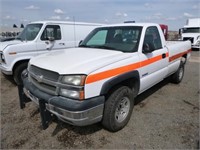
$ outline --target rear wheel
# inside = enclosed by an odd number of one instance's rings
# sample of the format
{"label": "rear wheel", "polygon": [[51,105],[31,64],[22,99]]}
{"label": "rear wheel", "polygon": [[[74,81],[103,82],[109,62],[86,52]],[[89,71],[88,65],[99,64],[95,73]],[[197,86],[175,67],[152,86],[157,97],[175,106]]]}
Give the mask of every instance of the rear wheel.
{"label": "rear wheel", "polygon": [[177,84],[181,82],[183,78],[184,74],[184,62],[181,62],[179,67],[177,71],[173,74],[171,80],[172,82]]}
{"label": "rear wheel", "polygon": [[18,84],[22,84],[22,79],[21,75],[23,71],[27,68],[28,63],[26,62],[20,64],[15,68],[14,73],[14,82],[15,80],[16,84],[20,85]]}
{"label": "rear wheel", "polygon": [[132,91],[129,87],[123,86],[118,88],[109,96],[109,97],[105,103],[104,113],[102,123],[103,126],[110,131],[116,132],[117,131],[121,129],[127,124],[130,119],[130,115],[131,116],[134,104],[134,95]]}

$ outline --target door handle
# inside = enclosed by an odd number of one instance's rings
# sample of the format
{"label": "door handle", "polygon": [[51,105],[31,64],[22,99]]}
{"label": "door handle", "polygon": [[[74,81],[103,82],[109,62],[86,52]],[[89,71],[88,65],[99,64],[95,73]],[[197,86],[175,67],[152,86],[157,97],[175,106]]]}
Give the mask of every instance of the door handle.
{"label": "door handle", "polygon": [[65,43],[59,43],[59,45],[65,45]]}
{"label": "door handle", "polygon": [[166,59],[166,54],[165,53],[163,54],[162,55],[163,60],[165,57]]}

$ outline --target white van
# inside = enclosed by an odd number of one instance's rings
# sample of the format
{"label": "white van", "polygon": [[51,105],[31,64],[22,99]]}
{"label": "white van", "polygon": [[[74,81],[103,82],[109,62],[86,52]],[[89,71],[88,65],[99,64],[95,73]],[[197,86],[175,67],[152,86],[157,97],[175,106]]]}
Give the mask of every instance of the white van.
{"label": "white van", "polygon": [[67,48],[74,47],[78,46],[79,42],[84,39],[89,32],[95,28],[102,25],[101,24],[74,22],[40,21],[36,22],[33,22],[27,25],[21,33],[15,40],[11,41],[4,42],[0,42],[0,68],[2,72],[7,75],[13,75],[16,83],[21,83],[21,74],[23,70],[27,68],[28,61],[33,57],[53,50],[61,50]]}

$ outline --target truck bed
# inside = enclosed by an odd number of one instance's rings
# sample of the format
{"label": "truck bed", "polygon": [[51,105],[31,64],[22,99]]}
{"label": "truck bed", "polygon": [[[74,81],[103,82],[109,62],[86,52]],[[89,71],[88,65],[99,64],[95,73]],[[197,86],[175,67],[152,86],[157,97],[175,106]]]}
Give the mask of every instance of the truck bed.
{"label": "truck bed", "polygon": [[172,56],[181,52],[181,53],[184,52],[185,52],[191,49],[190,44],[191,46],[191,42],[189,41],[166,41],[166,45],[169,50],[169,55]]}

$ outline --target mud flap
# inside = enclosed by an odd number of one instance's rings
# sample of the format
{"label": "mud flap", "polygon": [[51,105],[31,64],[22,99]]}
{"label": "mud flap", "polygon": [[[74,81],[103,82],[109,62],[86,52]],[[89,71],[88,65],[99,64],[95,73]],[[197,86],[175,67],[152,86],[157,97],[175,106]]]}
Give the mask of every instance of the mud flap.
{"label": "mud flap", "polygon": [[23,90],[23,84],[19,84],[21,85],[18,85],[18,92],[19,96],[20,108],[21,109],[25,108],[25,104],[31,101],[25,94]]}
{"label": "mud flap", "polygon": [[40,99],[39,101],[39,105],[41,120],[43,130],[47,129],[49,125],[50,121],[51,123],[52,118],[51,114],[46,108],[45,101]]}

